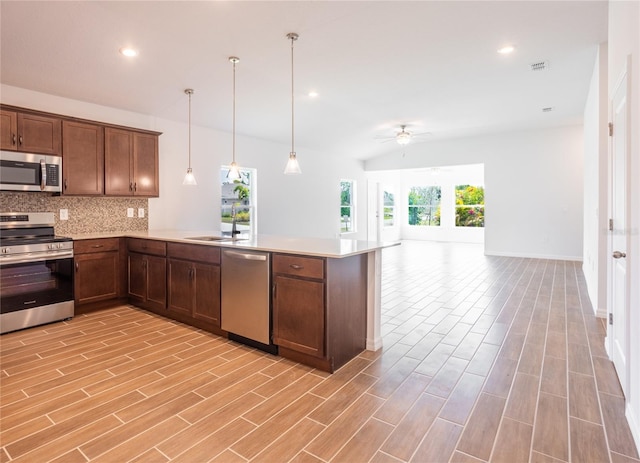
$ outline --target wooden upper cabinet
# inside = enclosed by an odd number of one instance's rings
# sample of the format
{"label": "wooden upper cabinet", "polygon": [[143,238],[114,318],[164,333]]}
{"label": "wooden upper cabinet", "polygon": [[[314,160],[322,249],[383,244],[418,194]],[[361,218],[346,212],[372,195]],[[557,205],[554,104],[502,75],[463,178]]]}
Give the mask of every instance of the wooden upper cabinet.
{"label": "wooden upper cabinet", "polygon": [[5,150],[17,150],[18,146],[17,121],[17,113],[12,111],[0,110],[0,149]]}
{"label": "wooden upper cabinet", "polygon": [[105,194],[121,196],[159,196],[158,139],[157,135],[107,127],[105,131]]}
{"label": "wooden upper cabinet", "polygon": [[134,132],[133,137],[133,169],[134,195],[151,196],[159,196],[159,167],[158,144],[158,136],[154,135]]}
{"label": "wooden upper cabinet", "polygon": [[59,118],[28,114],[29,113],[17,113],[18,140],[18,151],[32,152],[40,154],[61,155],[62,153],[61,141],[62,137],[61,124],[61,119]]}
{"label": "wooden upper cabinet", "polygon": [[1,112],[1,149],[30,152],[39,154],[62,155],[61,140],[62,136],[61,123],[61,119],[59,118],[7,110],[3,109]]}
{"label": "wooden upper cabinet", "polygon": [[104,126],[64,120],[63,125],[63,195],[104,195]]}
{"label": "wooden upper cabinet", "polygon": [[133,141],[133,135],[132,131],[110,128],[108,126],[105,130],[105,194],[112,195],[128,196],[133,194],[133,184],[131,180]]}

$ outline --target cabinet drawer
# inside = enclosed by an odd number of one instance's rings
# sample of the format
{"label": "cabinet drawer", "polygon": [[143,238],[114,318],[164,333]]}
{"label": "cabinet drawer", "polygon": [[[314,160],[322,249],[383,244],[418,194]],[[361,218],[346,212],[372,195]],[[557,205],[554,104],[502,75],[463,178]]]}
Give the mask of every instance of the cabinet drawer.
{"label": "cabinet drawer", "polygon": [[324,279],[324,258],[302,257],[293,255],[275,254],[274,253],[272,265],[273,273],[283,274],[302,277],[320,279]]}
{"label": "cabinet drawer", "polygon": [[166,256],[166,242],[162,241],[151,240],[134,238],[128,238],[128,247],[129,251],[137,252],[139,253],[157,255],[162,256]]}
{"label": "cabinet drawer", "polygon": [[79,254],[94,253],[98,252],[117,251],[119,248],[119,238],[104,238],[102,239],[94,239],[74,241],[74,253]]}
{"label": "cabinet drawer", "polygon": [[193,261],[199,261],[214,264],[220,264],[220,248],[206,245],[197,245],[168,242],[167,245],[167,255],[170,257]]}

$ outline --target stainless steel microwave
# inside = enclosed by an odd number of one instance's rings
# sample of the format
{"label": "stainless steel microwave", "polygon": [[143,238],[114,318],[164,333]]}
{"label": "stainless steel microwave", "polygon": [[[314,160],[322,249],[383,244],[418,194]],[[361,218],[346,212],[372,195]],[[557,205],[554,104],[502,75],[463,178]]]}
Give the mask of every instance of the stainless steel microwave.
{"label": "stainless steel microwave", "polygon": [[0,190],[23,191],[40,191],[57,193],[61,192],[62,180],[62,157],[27,153],[15,151],[0,151]]}

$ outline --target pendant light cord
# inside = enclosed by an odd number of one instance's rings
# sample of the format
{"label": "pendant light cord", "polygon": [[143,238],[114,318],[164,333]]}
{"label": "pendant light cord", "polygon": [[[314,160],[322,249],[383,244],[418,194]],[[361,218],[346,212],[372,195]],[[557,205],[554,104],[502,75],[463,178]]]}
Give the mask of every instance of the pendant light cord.
{"label": "pendant light cord", "polygon": [[191,169],[191,99],[193,91],[194,90],[190,90],[187,92],[189,96],[189,107],[188,128],[188,140],[189,144],[188,145],[188,168]]}
{"label": "pendant light cord", "polygon": [[294,33],[291,33],[287,35],[291,41],[291,147],[291,153],[295,153],[294,144],[294,82],[294,41],[298,39],[298,35]]}
{"label": "pendant light cord", "polygon": [[235,164],[235,156],[236,134],[236,68],[237,58],[232,59],[233,67],[233,114],[232,129],[233,133],[232,142],[232,160]]}

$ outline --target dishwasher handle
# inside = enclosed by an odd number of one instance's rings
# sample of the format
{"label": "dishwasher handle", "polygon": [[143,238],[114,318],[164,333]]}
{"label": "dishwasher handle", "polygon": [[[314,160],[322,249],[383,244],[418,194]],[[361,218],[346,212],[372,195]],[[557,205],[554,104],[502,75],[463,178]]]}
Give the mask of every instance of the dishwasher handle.
{"label": "dishwasher handle", "polygon": [[234,251],[223,251],[224,255],[231,258],[243,260],[260,261],[267,261],[267,255],[265,254],[246,253]]}

